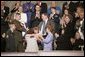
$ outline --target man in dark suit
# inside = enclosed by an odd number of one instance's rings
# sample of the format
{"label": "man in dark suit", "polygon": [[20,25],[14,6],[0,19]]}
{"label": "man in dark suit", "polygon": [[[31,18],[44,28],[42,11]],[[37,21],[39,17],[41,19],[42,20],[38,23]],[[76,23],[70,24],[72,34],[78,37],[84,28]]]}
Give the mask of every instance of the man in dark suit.
{"label": "man in dark suit", "polygon": [[51,20],[49,20],[48,15],[46,13],[42,13],[42,16],[41,17],[43,21],[41,23],[40,21],[39,28],[40,31],[38,32],[44,35],[46,34],[46,30],[45,32],[46,29],[45,29],[48,24],[52,24],[55,28],[55,25],[53,21]]}
{"label": "man in dark suit", "polygon": [[[55,26],[55,25],[53,21],[49,20],[48,15],[46,13],[42,13],[41,17],[43,21],[40,22],[39,27],[39,33],[43,35],[44,39],[46,35],[47,35],[46,30],[47,25],[51,24],[54,28]],[[39,49],[42,50],[43,49],[43,45],[39,42],[38,41]]]}

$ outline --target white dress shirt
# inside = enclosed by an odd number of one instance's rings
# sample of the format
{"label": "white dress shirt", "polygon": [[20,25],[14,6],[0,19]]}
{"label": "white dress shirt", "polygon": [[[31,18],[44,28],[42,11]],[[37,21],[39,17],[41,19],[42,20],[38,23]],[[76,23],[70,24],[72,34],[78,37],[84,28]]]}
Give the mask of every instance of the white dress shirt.
{"label": "white dress shirt", "polygon": [[81,38],[82,39],[84,40],[84,36],[82,32],[81,33],[81,28],[84,21],[84,18],[81,22],[80,20],[81,27],[80,25],[78,32],[79,31]]}

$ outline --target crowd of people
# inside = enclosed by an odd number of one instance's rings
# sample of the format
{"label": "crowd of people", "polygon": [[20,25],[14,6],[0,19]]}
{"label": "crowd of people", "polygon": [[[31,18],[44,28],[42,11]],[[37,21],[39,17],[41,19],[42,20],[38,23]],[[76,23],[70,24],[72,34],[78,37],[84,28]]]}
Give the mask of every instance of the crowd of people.
{"label": "crowd of people", "polygon": [[47,4],[42,2],[43,1],[36,1],[36,3],[34,4],[30,2],[32,1],[28,2],[27,2],[21,5],[21,2],[23,1],[16,1],[14,8],[11,11],[10,8],[5,5],[5,1],[1,1],[1,52],[29,52],[41,50],[45,51],[60,50],[84,50],[84,1],[79,1],[75,2],[71,1],[67,1],[63,3],[62,8],[56,5],[56,3],[59,1],[55,2],[57,1],[51,1],[51,5],[49,8]]}

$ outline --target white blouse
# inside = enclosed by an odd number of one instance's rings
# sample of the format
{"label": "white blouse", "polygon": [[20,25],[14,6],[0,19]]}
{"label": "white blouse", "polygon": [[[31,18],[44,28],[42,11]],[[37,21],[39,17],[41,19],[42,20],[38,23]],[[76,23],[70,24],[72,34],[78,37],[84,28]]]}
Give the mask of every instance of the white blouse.
{"label": "white blouse", "polygon": [[31,39],[28,34],[27,36],[26,34],[25,39],[27,43],[27,45],[25,51],[26,52],[38,52],[38,48],[37,39],[33,37]]}
{"label": "white blouse", "polygon": [[27,17],[26,13],[21,13],[21,19],[19,21],[22,23],[27,23]]}

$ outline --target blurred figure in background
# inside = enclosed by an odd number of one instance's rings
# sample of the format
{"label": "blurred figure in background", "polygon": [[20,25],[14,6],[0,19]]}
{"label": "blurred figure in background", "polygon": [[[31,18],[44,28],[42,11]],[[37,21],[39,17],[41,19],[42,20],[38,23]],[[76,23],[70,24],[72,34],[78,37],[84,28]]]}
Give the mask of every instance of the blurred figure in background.
{"label": "blurred figure in background", "polygon": [[47,4],[42,2],[43,1],[36,1],[36,5],[37,3],[41,8],[41,13],[47,13]]}
{"label": "blurred figure in background", "polygon": [[76,22],[76,26],[75,24],[77,30],[78,30],[82,39],[84,40],[84,5],[83,4],[79,4],[77,8],[77,12],[79,16],[79,18]]}
{"label": "blurred figure in background", "polygon": [[37,27],[42,20],[41,17],[42,12],[41,14],[41,8],[37,3],[35,6],[35,9],[33,13],[32,12],[31,21],[31,27],[34,27],[36,25]]}
{"label": "blurred figure in background", "polygon": [[32,3],[30,2],[32,1],[28,2],[27,2],[23,4],[23,12],[27,14],[27,25],[30,29],[31,27],[31,16],[33,11],[34,13],[34,4]]}
{"label": "blurred figure in background", "polygon": [[65,9],[68,9],[69,10],[71,15],[74,16],[75,9],[74,5],[76,5],[71,1],[65,1],[67,2],[63,3],[62,8],[62,14],[63,14]]}
{"label": "blurred figure in background", "polygon": [[16,1],[16,2],[14,7],[11,11],[12,14],[18,10],[18,9],[21,5],[21,1]]}
{"label": "blurred figure in background", "polygon": [[15,38],[16,34],[15,36],[16,31],[15,30],[16,28],[14,24],[13,23],[9,23],[9,25],[10,29],[6,32],[6,37],[5,35],[6,39],[6,52],[16,52],[17,51],[16,47]]}
{"label": "blurred figure in background", "polygon": [[47,12],[50,16],[51,12],[52,14],[51,9],[52,7],[56,8],[57,15],[58,13],[60,15],[62,12],[61,8],[59,8],[61,7],[57,5],[57,1],[51,1],[51,5],[50,6],[47,10]]}
{"label": "blurred figure in background", "polygon": [[6,44],[5,37],[4,37],[6,32],[9,28],[8,22],[7,21],[7,17],[9,13],[9,6],[8,8],[5,4],[5,1],[1,1],[1,51],[4,52],[5,50]]}
{"label": "blurred figure in background", "polygon": [[84,41],[85,40],[81,39],[81,37],[78,31],[77,31],[73,39],[72,37],[70,40],[72,44],[73,50],[83,50],[84,46]]}

